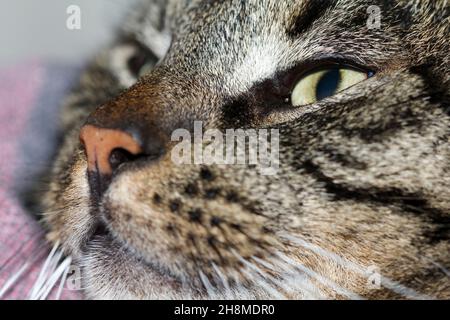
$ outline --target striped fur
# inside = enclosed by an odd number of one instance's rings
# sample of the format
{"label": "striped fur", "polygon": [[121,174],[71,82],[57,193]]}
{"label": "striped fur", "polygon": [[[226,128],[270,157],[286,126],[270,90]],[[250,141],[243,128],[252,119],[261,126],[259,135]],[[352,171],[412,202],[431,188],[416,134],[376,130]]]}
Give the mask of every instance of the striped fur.
{"label": "striped fur", "polygon": [[[226,1],[194,0],[146,0],[128,19],[115,44],[103,51],[84,73],[78,86],[68,98],[62,114],[65,138],[54,166],[52,182],[42,204],[48,213],[45,218],[51,241],[60,241],[67,254],[72,256],[82,268],[88,298],[416,298],[450,298],[450,247],[449,242],[450,204],[449,7],[446,1],[371,1],[382,9],[381,29],[367,29],[367,3],[363,1],[266,0]],[[262,176],[254,168],[246,166],[175,166],[168,154],[157,162],[133,166],[116,177],[100,203],[92,203],[86,175],[86,159],[78,138],[79,129],[89,115],[102,105],[116,108],[114,112],[148,118],[168,131],[183,126],[190,128],[193,121],[202,120],[207,128],[267,127],[280,129],[280,172],[274,176]],[[261,85],[281,74],[320,59],[341,59],[377,70],[374,77],[311,107],[286,111],[271,109],[269,115],[258,112],[265,105],[258,95]],[[145,46],[159,64],[137,81],[129,69],[126,58]],[[382,274],[381,288],[375,290],[368,283],[373,265]],[[94,227],[100,219],[107,224],[109,234],[93,237]],[[141,101],[138,112],[126,109],[129,99]]]}

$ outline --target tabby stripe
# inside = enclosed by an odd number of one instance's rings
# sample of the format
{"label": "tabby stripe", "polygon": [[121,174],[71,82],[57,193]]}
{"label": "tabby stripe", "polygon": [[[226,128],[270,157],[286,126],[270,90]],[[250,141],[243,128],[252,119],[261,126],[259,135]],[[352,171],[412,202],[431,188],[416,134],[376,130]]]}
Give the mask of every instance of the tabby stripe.
{"label": "tabby stripe", "polygon": [[423,235],[432,243],[450,240],[450,216],[446,213],[436,208],[431,207],[426,199],[422,198],[419,194],[409,192],[396,188],[381,189],[377,187],[363,188],[359,188],[339,183],[335,183],[332,178],[325,175],[319,166],[314,164],[311,160],[307,160],[300,166],[307,173],[314,177],[314,179],[323,184],[327,193],[334,195],[334,201],[351,200],[362,203],[379,204],[386,206],[396,206],[402,209],[406,213],[408,213],[423,217],[425,221],[429,222],[433,225],[433,229],[425,231]]}

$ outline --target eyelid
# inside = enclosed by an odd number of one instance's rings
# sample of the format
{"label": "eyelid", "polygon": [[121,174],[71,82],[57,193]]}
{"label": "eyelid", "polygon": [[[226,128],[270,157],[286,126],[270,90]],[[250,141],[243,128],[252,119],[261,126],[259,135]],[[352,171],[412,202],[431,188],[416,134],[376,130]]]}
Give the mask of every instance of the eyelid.
{"label": "eyelid", "polygon": [[320,103],[308,106],[303,108],[293,107],[291,103],[291,96],[295,86],[301,78],[308,74],[316,71],[322,68],[339,67],[347,68],[367,73],[371,76],[377,73],[378,68],[369,66],[363,66],[359,63],[355,63],[349,60],[337,59],[321,59],[323,60],[305,61],[290,68],[278,72],[273,76],[255,84],[255,85],[239,97],[251,106],[251,112],[256,120],[253,121],[269,124],[266,122],[273,118],[275,123],[279,123],[287,121],[299,116],[300,114],[312,112],[322,107]]}
{"label": "eyelid", "polygon": [[283,80],[283,85],[291,89],[291,91],[286,94],[292,94],[292,90],[294,90],[295,86],[301,79],[306,77],[317,72],[328,69],[338,67],[342,69],[348,69],[361,72],[368,73],[372,73],[369,77],[373,76],[376,72],[375,68],[368,67],[364,67],[359,64],[352,63],[347,60],[343,61],[334,60],[320,60],[318,61],[311,62],[307,64],[308,65],[303,64],[294,68],[287,72],[286,76]]}
{"label": "eyelid", "polygon": [[303,107],[307,105],[315,103],[335,95],[355,85],[368,79],[370,76],[369,72],[358,70],[344,66],[337,66],[327,67],[315,69],[309,73],[301,77],[295,85],[291,95],[291,105],[295,107]]}
{"label": "eyelid", "polygon": [[132,36],[125,36],[121,44],[130,45],[134,47],[138,50],[141,50],[145,52],[157,61],[159,60],[158,56],[155,53],[155,52],[144,43]]}
{"label": "eyelid", "polygon": [[369,69],[357,67],[350,65],[340,64],[337,63],[333,64],[324,65],[311,69],[310,69],[298,75],[291,85],[292,86],[292,90],[294,90],[296,83],[297,83],[302,79],[319,72],[328,70],[333,68],[344,69],[355,71],[359,72],[366,73],[368,78],[372,77],[375,73],[375,72]]}

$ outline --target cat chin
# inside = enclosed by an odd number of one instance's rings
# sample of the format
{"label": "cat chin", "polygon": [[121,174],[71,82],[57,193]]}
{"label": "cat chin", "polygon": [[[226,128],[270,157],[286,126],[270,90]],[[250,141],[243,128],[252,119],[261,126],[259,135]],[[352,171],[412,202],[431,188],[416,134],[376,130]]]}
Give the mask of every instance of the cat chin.
{"label": "cat chin", "polygon": [[[90,243],[82,258],[77,261],[81,269],[81,278],[83,292],[86,298],[92,300],[201,300],[214,299],[225,300],[238,298],[247,300],[260,299],[271,299],[266,291],[258,287],[254,287],[243,290],[232,290],[228,292],[217,291],[211,296],[204,289],[194,288],[162,272],[155,267],[138,258],[106,237],[95,237]],[[290,298],[298,299],[302,295],[294,295]]]}
{"label": "cat chin", "polygon": [[164,273],[148,263],[137,258],[127,250],[114,243],[110,238],[103,236],[99,236],[90,241],[83,255],[79,261],[81,268],[82,285],[85,295],[90,299],[134,300],[187,299],[195,299],[200,297],[194,291],[182,286],[180,281]]}

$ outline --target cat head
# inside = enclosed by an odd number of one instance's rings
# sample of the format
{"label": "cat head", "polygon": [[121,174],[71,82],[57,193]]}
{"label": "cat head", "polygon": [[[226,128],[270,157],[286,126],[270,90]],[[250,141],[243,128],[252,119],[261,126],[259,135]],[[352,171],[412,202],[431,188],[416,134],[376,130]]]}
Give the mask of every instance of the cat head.
{"label": "cat head", "polygon": [[[50,240],[59,240],[81,267],[87,294],[93,298],[192,298],[221,297],[271,298],[448,297],[450,293],[445,267],[449,265],[450,153],[449,142],[448,7],[433,1],[376,1],[370,8],[365,1],[197,1],[147,1],[131,16],[114,45],[99,56],[83,76],[79,87],[69,99],[62,114],[66,137],[54,167],[52,183],[44,199]],[[195,157],[196,146],[201,154],[231,128],[244,135],[240,150],[248,154],[242,163],[220,163]],[[253,140],[259,152],[268,150],[272,172],[263,173],[259,162],[249,163]],[[189,141],[180,158],[179,137],[197,137],[200,129],[201,142]],[[205,142],[204,132],[216,137]]]}

